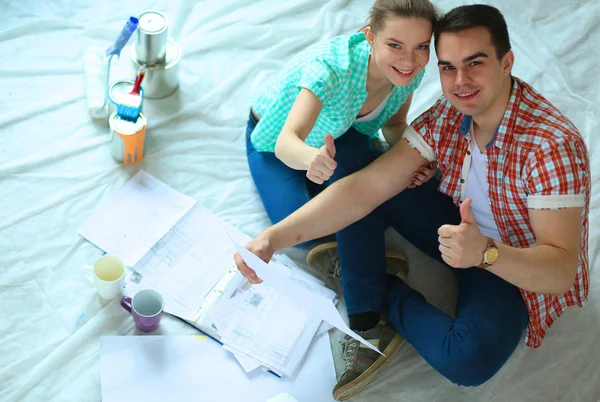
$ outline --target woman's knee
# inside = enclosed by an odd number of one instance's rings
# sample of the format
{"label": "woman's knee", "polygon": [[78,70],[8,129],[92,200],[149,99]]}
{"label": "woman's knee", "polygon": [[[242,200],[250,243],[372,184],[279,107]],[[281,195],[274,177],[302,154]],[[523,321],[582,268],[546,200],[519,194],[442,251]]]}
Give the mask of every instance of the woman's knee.
{"label": "woman's knee", "polygon": [[367,166],[382,154],[378,151],[369,146],[368,142],[363,144],[354,144],[354,146],[347,146],[343,148],[337,149],[335,159],[338,164],[331,179],[338,180],[344,177],[352,174],[362,169]]}

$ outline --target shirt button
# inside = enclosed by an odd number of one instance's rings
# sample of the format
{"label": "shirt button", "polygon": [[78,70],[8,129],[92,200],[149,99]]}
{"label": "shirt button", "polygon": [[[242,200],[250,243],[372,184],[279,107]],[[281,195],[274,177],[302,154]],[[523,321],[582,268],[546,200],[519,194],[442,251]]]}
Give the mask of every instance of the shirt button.
{"label": "shirt button", "polygon": [[464,184],[465,182],[465,180],[464,179],[460,179],[460,182]]}
{"label": "shirt button", "polygon": [[467,155],[470,155],[472,153],[469,151],[467,151]]}

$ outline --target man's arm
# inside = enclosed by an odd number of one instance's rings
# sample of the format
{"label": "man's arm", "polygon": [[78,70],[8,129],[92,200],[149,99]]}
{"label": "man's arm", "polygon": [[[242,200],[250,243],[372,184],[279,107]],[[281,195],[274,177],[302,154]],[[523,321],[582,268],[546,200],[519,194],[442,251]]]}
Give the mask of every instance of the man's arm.
{"label": "man's arm", "polygon": [[[582,208],[585,204],[585,194],[589,185],[589,165],[585,146],[579,137],[575,136],[566,141],[558,142],[549,147],[540,147],[529,163],[524,173],[523,181],[528,194],[527,202],[530,225],[536,241],[535,246],[528,248],[517,248],[498,243],[499,258],[494,264],[486,269],[522,289],[536,293],[561,295],[568,291],[573,284],[577,273],[582,235]],[[480,231],[470,209],[471,199],[466,199],[460,206],[462,221],[460,225],[443,225],[439,230],[440,250],[443,258],[449,265],[459,268],[469,268],[480,264],[487,241]]]}
{"label": "man's arm", "polygon": [[404,190],[410,183],[411,176],[414,171],[429,162],[405,141],[401,141],[391,149],[365,168],[335,183],[288,217],[282,221],[263,232],[263,238],[267,239],[273,251],[334,233],[367,215],[378,206],[393,196]]}
{"label": "man's arm", "polygon": [[[407,114],[410,108],[412,97],[412,93],[411,93],[396,114],[391,117],[386,125],[382,129],[383,135],[387,143],[392,147],[399,141],[401,140],[408,125],[407,120]],[[427,165],[422,167],[417,171],[412,174],[411,183],[407,188],[413,188],[421,185],[428,181],[435,175],[437,167],[437,162],[433,161]]]}
{"label": "man's arm", "polygon": [[[499,258],[495,263],[486,269],[516,286],[530,292],[561,295],[568,291],[573,284],[578,267],[581,235],[582,209],[578,207],[555,210],[545,210],[529,209],[531,226],[536,237],[536,246],[529,248],[518,248],[503,244],[497,243]],[[439,230],[440,251],[445,262],[454,268],[469,268],[479,266],[483,261],[483,254],[487,246],[487,239],[480,231],[470,208],[471,200],[467,199],[461,204],[460,211],[462,219],[460,225],[443,225]]]}
{"label": "man's arm", "polygon": [[500,260],[488,269],[506,280],[526,290],[534,292],[560,295],[568,291],[573,285],[577,273],[582,236],[582,209],[585,205],[585,196],[589,181],[589,164],[585,145],[579,136],[569,136],[546,147],[539,147],[524,172],[524,181],[528,194],[527,204],[530,223],[536,241],[534,247],[527,249],[517,249],[505,246],[499,246]]}
{"label": "man's arm", "polygon": [[530,221],[536,237],[536,247],[521,249],[501,244],[498,244],[499,258],[488,270],[520,288],[533,292],[561,295],[568,291],[574,283],[579,262],[582,218],[582,208],[567,208],[558,210],[529,210]]}
{"label": "man's arm", "polygon": [[[435,160],[435,153],[427,141],[410,126],[406,131],[408,139],[398,141],[395,146],[366,167],[350,176],[336,182],[295,212],[282,221],[264,231],[246,245],[246,248],[265,261],[269,261],[276,250],[336,232],[367,215],[378,206],[409,186],[413,172]],[[253,284],[262,282],[253,270],[246,265],[238,252],[234,256],[238,270]],[[419,130],[426,131],[427,123],[427,113],[422,116]]]}

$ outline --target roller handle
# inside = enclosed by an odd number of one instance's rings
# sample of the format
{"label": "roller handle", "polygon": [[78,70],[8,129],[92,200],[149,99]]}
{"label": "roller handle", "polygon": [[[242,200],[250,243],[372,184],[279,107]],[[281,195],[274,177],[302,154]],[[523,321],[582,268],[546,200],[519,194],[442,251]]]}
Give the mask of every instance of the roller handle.
{"label": "roller handle", "polygon": [[113,45],[106,50],[106,56],[115,55],[120,56],[120,52],[124,47],[133,33],[137,28],[139,23],[138,19],[134,17],[130,17],[122,29],[118,37]]}

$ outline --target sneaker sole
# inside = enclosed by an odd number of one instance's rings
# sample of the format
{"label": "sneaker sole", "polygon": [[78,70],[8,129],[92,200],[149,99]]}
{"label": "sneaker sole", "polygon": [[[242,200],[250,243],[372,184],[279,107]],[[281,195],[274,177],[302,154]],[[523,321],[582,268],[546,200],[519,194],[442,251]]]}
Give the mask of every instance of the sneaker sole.
{"label": "sneaker sole", "polygon": [[397,353],[401,344],[405,341],[400,335],[396,335],[389,345],[383,352],[387,357],[380,356],[369,368],[353,381],[333,391],[333,396],[336,401],[343,401],[348,399],[355,395],[364,389],[375,377],[376,372],[386,365]]}
{"label": "sneaker sole", "polygon": [[313,258],[321,252],[328,249],[337,248],[337,242],[329,242],[317,246],[312,249],[311,250],[307,255],[306,260],[309,267],[312,267]]}
{"label": "sneaker sole", "polygon": [[[337,242],[328,242],[315,247],[307,254],[306,261],[308,266],[312,268],[313,266],[313,260],[316,255],[325,250],[337,248]],[[386,258],[390,258],[399,259],[405,261],[408,265],[408,257],[404,253],[396,251],[390,250],[385,253]],[[403,273],[397,275],[402,281],[407,282],[407,275]]]}

